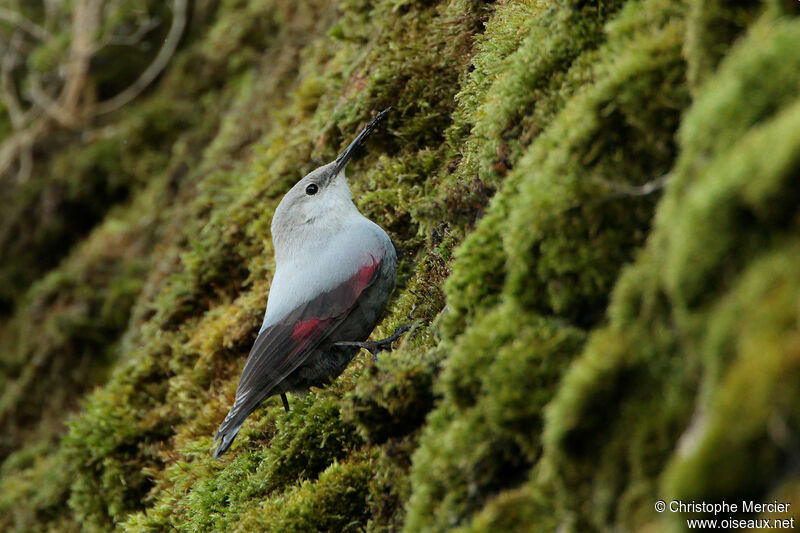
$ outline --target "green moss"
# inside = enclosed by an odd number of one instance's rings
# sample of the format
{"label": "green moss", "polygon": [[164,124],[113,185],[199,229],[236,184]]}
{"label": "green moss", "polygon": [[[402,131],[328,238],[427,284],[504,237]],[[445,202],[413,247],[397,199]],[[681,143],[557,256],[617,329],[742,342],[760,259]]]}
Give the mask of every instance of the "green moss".
{"label": "green moss", "polygon": [[[148,263],[139,257],[149,252],[153,242],[154,220],[149,217],[131,217],[131,211],[117,210],[56,270],[35,284],[28,293],[13,322],[9,323],[5,332],[15,350],[2,351],[3,393],[0,397],[0,416],[9,430],[3,434],[3,455],[20,445],[37,424],[40,430],[58,431],[67,412],[76,406],[78,394],[103,377],[106,366],[115,358],[118,338],[127,325],[130,311],[141,288]],[[160,193],[156,187],[147,193],[147,200]]]}
{"label": "green moss", "polygon": [[[646,508],[656,499],[762,499],[766,493],[766,478],[775,480],[786,459],[780,445],[766,444],[767,416],[790,428],[794,423],[783,407],[793,399],[780,384],[793,379],[793,365],[783,366],[793,337],[782,330],[794,314],[781,304],[792,299],[793,283],[786,278],[790,245],[782,235],[792,224],[781,216],[781,202],[771,195],[780,189],[782,197],[792,198],[793,188],[782,181],[797,171],[797,150],[788,131],[797,121],[797,103],[788,105],[783,112],[756,104],[769,83],[759,74],[797,26],[791,21],[776,22],[767,14],[704,86],[683,124],[681,157],[646,250],[619,281],[608,327],[594,333],[583,355],[567,373],[546,415],[544,467],[569,509],[590,507],[580,515],[587,525],[627,524],[629,529],[659,522]],[[725,87],[756,103],[754,113],[730,114]],[[769,216],[760,219],[758,205],[758,201],[770,202]],[[675,276],[677,263],[685,266],[680,284]],[[742,83],[744,64],[753,84]],[[747,346],[759,353],[748,364]],[[724,235],[737,234],[736,244],[725,242]],[[708,132],[726,132],[708,138]],[[695,247],[690,255],[684,247]]]}
{"label": "green moss", "polygon": [[[540,137],[520,164],[517,172],[527,177],[515,199],[516,209],[509,214],[510,223],[502,235],[508,253],[509,278],[505,290],[531,309],[564,317],[580,325],[590,325],[603,314],[607,297],[621,264],[630,259],[632,250],[643,241],[652,212],[652,203],[647,199],[615,198],[607,183],[638,184],[657,178],[667,170],[674,156],[673,134],[678,124],[679,112],[686,99],[680,50],[682,31],[681,11],[669,2],[655,2],[645,7],[629,3],[609,29],[611,39],[600,55],[608,59],[595,67],[596,82],[567,105],[551,128]],[[652,100],[650,92],[658,92],[664,99]],[[639,31],[633,33],[625,26],[638,26]]]}
{"label": "green moss", "polygon": [[[770,490],[774,479],[781,477],[791,459],[791,453],[784,447],[785,439],[799,425],[796,412],[798,368],[796,360],[797,340],[795,333],[796,299],[799,284],[796,274],[796,242],[792,241],[754,262],[715,311],[710,328],[717,332],[724,328],[728,331],[737,330],[736,335],[721,346],[709,349],[705,356],[730,361],[722,378],[700,407],[679,457],[675,457],[666,474],[663,491],[681,498],[690,498],[699,493],[719,500],[737,498],[760,500]],[[724,456],[717,453],[721,449],[727,450]]]}
{"label": "green moss", "polygon": [[[293,398],[291,412],[286,416],[275,402],[270,402],[273,408],[254,418],[258,421],[255,428],[249,427],[242,430],[236,445],[223,464],[211,459],[208,451],[213,448],[210,433],[187,442],[187,448],[177,451],[181,458],[166,470],[166,479],[152,490],[153,504],[146,512],[131,515],[125,524],[127,529],[172,527],[188,531],[198,530],[223,531],[248,517],[263,498],[281,498],[300,480],[323,480],[332,463],[356,453],[361,443],[353,427],[342,422],[334,398],[317,399],[311,394],[304,399]],[[272,446],[259,448],[255,445],[266,438]],[[180,494],[180,512],[175,511],[176,494]],[[366,492],[366,482],[361,492]]]}
{"label": "green moss", "polygon": [[519,489],[505,491],[489,502],[486,506],[473,520],[469,526],[456,529],[460,533],[488,533],[501,531],[511,533],[523,533],[535,529],[541,531],[556,531],[565,524],[554,510],[555,505],[552,500],[538,493],[527,484]]}
{"label": "green moss", "polygon": [[[622,265],[645,237],[654,205],[650,201],[615,195],[613,187],[655,179],[669,168],[676,153],[672,138],[678,125],[680,108],[687,102],[681,57],[682,9],[669,2],[653,2],[648,5],[628,4],[607,27],[608,42],[590,55],[599,59],[595,64],[572,63],[573,69],[591,69],[565,78],[575,84],[593,81],[566,103],[518,161],[483,219],[458,253],[448,290],[457,303],[467,302],[476,318],[458,313],[446,318],[449,334],[457,339],[442,376],[446,399],[432,417],[414,459],[414,476],[406,530],[442,529],[465,523],[498,490],[521,483],[519,476],[539,458],[542,410],[551,398],[565,368],[584,343],[581,330],[569,328],[569,322],[585,327],[599,320]],[[629,386],[622,371],[616,379],[600,373],[591,380],[609,387]],[[607,505],[614,500],[615,469],[609,468],[605,493],[596,495]],[[662,437],[662,427],[642,428],[642,442]],[[581,411],[573,417],[582,422],[607,419]],[[460,336],[458,320],[473,322]],[[504,284],[500,294],[490,295],[497,282]],[[558,411],[558,423],[573,419]],[[664,100],[652,100],[653,91],[664,95]],[[584,406],[599,409],[587,396]],[[485,469],[487,481],[475,480]],[[540,316],[553,317],[537,326]],[[494,311],[478,317],[495,303]],[[573,489],[577,478],[569,477]]]}
{"label": "green moss", "polygon": [[[257,316],[264,303],[264,279],[272,268],[262,257],[270,211],[263,208],[265,188],[273,191],[266,196],[273,206],[283,189],[273,183],[296,179],[298,164],[307,165],[307,145],[298,151],[278,152],[277,137],[267,137],[270,148],[259,157],[259,163],[273,175],[215,171],[203,176],[210,163],[200,163],[201,184],[187,206],[174,214],[186,223],[177,236],[168,234],[169,241],[178,244],[160,261],[164,273],[148,281],[144,291],[153,298],[133,312],[147,321],[141,333],[131,332],[125,366],[113,375],[106,388],[95,393],[87,403],[88,411],[72,423],[71,433],[65,444],[75,477],[70,492],[70,504],[80,521],[88,527],[104,528],[140,508],[148,492],[158,509],[162,506],[161,498],[180,482],[176,476],[147,474],[162,472],[169,459],[161,454],[170,427],[181,426],[181,440],[192,450],[199,434],[206,443],[229,392],[204,388],[213,385],[215,376],[224,375],[234,379],[246,340],[252,333]],[[237,116],[245,117],[253,111],[249,104],[258,96],[274,99],[281,85],[274,82],[264,90],[255,86],[276,73],[291,78],[279,65],[259,76],[244,77],[232,102],[231,114],[204,156],[208,160],[239,153],[242,138],[232,126]],[[312,456],[299,456],[298,450],[317,451],[326,465],[335,458],[330,448],[314,443],[302,443],[295,447],[287,444],[286,455],[267,457],[266,486],[249,492],[248,505],[256,494],[282,487],[283,475],[287,483],[305,472],[313,474],[317,468]],[[396,162],[382,172],[353,183],[357,194],[374,187],[373,198],[396,193]],[[407,214],[388,212],[389,203],[372,202],[367,205],[381,215],[395,216],[396,223],[389,222],[390,230],[414,247],[421,246]],[[306,82],[298,85],[284,114],[274,118],[274,124],[292,128],[291,110],[312,108],[308,102],[323,95]],[[308,433],[292,430],[285,435],[312,435],[346,453],[332,426],[328,426],[324,417],[307,426]],[[441,25],[431,38],[443,39],[454,32],[438,10],[424,7],[425,21]],[[293,75],[311,75],[315,62],[323,66],[331,57],[328,51],[311,46],[308,71]],[[433,155],[419,160],[425,164],[408,170],[414,180],[437,165]],[[405,29],[418,27],[421,22],[408,14]],[[286,19],[285,29],[291,38],[298,25]],[[203,398],[214,400],[215,412],[204,408]],[[301,409],[298,414],[305,423],[315,417]],[[338,420],[338,409],[331,410],[331,423]],[[204,422],[188,424],[200,412]],[[113,484],[118,478],[127,480],[124,486]],[[248,442],[244,429],[239,444]],[[254,258],[251,269],[244,258]],[[202,497],[188,505],[201,505]],[[161,329],[158,340],[151,334]],[[390,53],[385,62],[396,61]],[[297,20],[308,20],[301,12]],[[282,449],[277,445],[267,450]]]}
{"label": "green moss", "polygon": [[[620,6],[621,2],[588,2],[583,4],[560,2],[542,12],[545,6],[538,2],[529,2],[528,12],[523,12],[520,6],[504,7],[494,18],[475,60],[476,67],[460,94],[464,111],[469,111],[464,121],[473,124],[467,144],[466,162],[469,166],[471,157],[477,157],[482,178],[492,182],[503,176],[512,162],[516,162],[525,146],[546,126],[579,84],[572,77],[571,69],[581,56],[597,47],[604,39],[603,24]],[[516,28],[514,33],[509,32],[509,26]],[[521,42],[517,42],[520,36],[525,36]]]}
{"label": "green moss", "polygon": [[690,1],[687,22],[686,51],[688,66],[687,75],[691,89],[696,89],[711,76],[720,61],[726,54],[730,46],[755,19],[762,2],[743,2],[732,5],[716,1]]}
{"label": "green moss", "polygon": [[[794,26],[787,22],[775,22],[771,16],[765,16],[752,30],[752,36],[737,49],[736,59],[723,65],[719,74],[699,97],[696,109],[685,121],[681,134],[687,152],[676,178],[675,188],[683,193],[666,198],[664,219],[670,219],[669,229],[665,231],[673,252],[667,265],[668,286],[671,294],[682,306],[692,307],[715,295],[708,287],[726,288],[726,276],[736,276],[741,268],[763,244],[765,232],[772,227],[781,227],[789,222],[792,193],[773,180],[788,180],[786,165],[793,166],[793,145],[782,139],[772,149],[774,157],[753,160],[746,151],[750,141],[740,139],[748,129],[766,120],[782,107],[795,99],[798,83],[797,54],[792,53],[798,37]],[[732,112],[734,106],[745,98],[750,102],[745,110]],[[762,78],[768,74],[781,82],[765,84]],[[679,209],[684,210],[681,218],[670,214]],[[761,47],[745,45],[763,39]],[[689,227],[696,238],[685,239]],[[695,175],[701,176],[695,186]]]}
{"label": "green moss", "polygon": [[[782,2],[733,6],[691,0],[517,2],[353,0],[291,4],[269,0],[196,1],[182,46],[160,81],[131,106],[111,116],[89,143],[68,135],[36,148],[40,178],[0,199],[0,280],[5,314],[0,325],[0,411],[4,424],[0,489],[0,530],[253,531],[525,531],[658,530],[681,525],[651,511],[655,499],[789,498],[796,494],[791,437],[797,430],[796,248],[797,154],[798,25]],[[259,325],[274,268],[269,226],[274,209],[289,184],[338,153],[373,113],[392,105],[394,111],[347,172],[360,211],[387,229],[400,257],[397,289],[375,338],[411,321],[415,328],[375,364],[362,353],[335,382],[291,400],[288,416],[274,397],[251,415],[224,461],[212,461],[213,435],[232,401],[239,373]],[[135,62],[95,74],[105,92],[137,70]],[[36,53],[42,66],[59,52],[58,43]],[[153,3],[134,1],[124,8],[152,9]]]}
{"label": "green moss", "polygon": [[80,526],[69,514],[66,502],[68,497],[69,473],[64,459],[58,452],[55,445],[42,440],[36,444],[20,449],[5,459],[0,470],[0,509],[2,513],[0,524],[4,531],[23,531],[55,530],[67,532],[77,532],[81,530]]}
{"label": "green moss", "polygon": [[441,381],[444,399],[430,417],[413,458],[412,488],[405,530],[411,531],[448,529],[462,524],[500,490],[517,485],[540,453],[541,445],[538,436],[542,425],[541,412],[551,397],[553,387],[582,342],[582,332],[562,327],[562,323],[528,316],[518,308],[507,306],[488,315],[460,338],[446,362]]}
{"label": "green moss", "polygon": [[289,491],[277,501],[267,503],[266,507],[244,517],[237,525],[236,531],[252,531],[257,529],[266,531],[335,532],[358,531],[363,529],[368,519],[367,491],[366,487],[373,472],[368,463],[360,462],[333,464],[322,474],[317,482],[307,482],[295,489]]}
{"label": "green moss", "polygon": [[[776,427],[791,428],[798,425],[786,402],[793,402],[794,359],[793,328],[795,309],[790,303],[797,286],[792,266],[794,217],[786,217],[783,202],[790,202],[795,193],[790,178],[796,174],[800,162],[794,137],[788,134],[798,122],[797,99],[779,110],[759,116],[757,125],[730,146],[720,147],[694,188],[685,192],[696,197],[721,198],[717,232],[739,230],[741,237],[736,244],[723,241],[720,246],[710,249],[709,268],[726,271],[715,298],[708,298],[704,306],[688,314],[685,305],[692,302],[692,284],[675,284],[676,277],[665,278],[678,297],[683,325],[695,334],[695,344],[702,352],[707,371],[704,393],[681,457],[676,457],[667,474],[664,491],[685,495],[699,490],[722,497],[741,495],[758,498],[768,489],[769,481],[787,460],[781,446],[774,446]],[[798,32],[796,21],[777,23],[765,19],[748,37],[759,46],[743,47],[721,67],[720,84],[747,63],[756,68],[766,68],[788,37]],[[707,446],[724,446],[731,462],[723,468]],[[685,253],[684,242],[671,247],[679,262]],[[741,227],[741,212],[752,216],[749,228]],[[761,31],[770,27],[770,39],[762,42]],[[695,325],[704,318],[708,327],[701,330]],[[728,209],[736,210],[737,216],[724,216]],[[694,208],[690,202],[683,202],[690,214]],[[750,89],[759,93],[763,90],[756,85]],[[738,255],[741,246],[750,247]]]}
{"label": "green moss", "polygon": [[[507,198],[516,198],[521,180],[542,162],[521,154],[558,114],[570,96],[592,79],[596,47],[604,41],[603,24],[614,13],[620,4],[599,2],[582,5],[565,3],[534,16],[528,15],[523,27],[527,33],[507,34],[507,17],[516,17],[519,7],[506,8],[489,24],[484,38],[493,38],[491,46],[485,45],[475,57],[477,68],[471,75],[458,99],[464,104],[457,113],[461,119],[452,130],[456,133],[472,127],[456,176],[460,179],[449,196],[464,195],[465,184],[476,178],[497,187],[497,181],[514,168],[503,185],[503,194],[496,196],[478,231],[473,232],[465,242],[452,277],[448,280],[451,311],[444,324],[451,334],[462,331],[464,322],[472,318],[468,311],[495,305],[500,287],[504,286],[508,266],[503,248],[509,232],[506,223],[512,209]],[[487,80],[489,65],[504,65],[503,76],[497,75],[490,86]],[[550,140],[560,146],[563,140],[554,136]],[[529,214],[528,202],[519,202]],[[574,118],[581,120],[581,109]],[[526,168],[515,168],[522,163]],[[515,51],[507,56],[509,48]]]}
{"label": "green moss", "polygon": [[345,419],[354,421],[359,427],[363,435],[372,443],[382,444],[390,439],[405,436],[423,424],[425,416],[433,406],[434,397],[432,384],[436,360],[416,351],[416,357],[398,360],[393,358],[383,357],[378,364],[368,367],[364,377],[360,379],[346,406]]}

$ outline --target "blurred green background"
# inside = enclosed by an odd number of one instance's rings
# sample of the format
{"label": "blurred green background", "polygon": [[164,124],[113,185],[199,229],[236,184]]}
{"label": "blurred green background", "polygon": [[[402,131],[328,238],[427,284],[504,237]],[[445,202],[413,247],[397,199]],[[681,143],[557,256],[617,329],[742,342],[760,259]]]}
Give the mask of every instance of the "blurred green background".
{"label": "blurred green background", "polygon": [[[550,0],[339,0],[0,0],[0,531],[462,531],[683,531],[687,515],[654,512],[655,500],[792,502],[790,511],[760,518],[800,517],[800,4],[792,0]],[[306,172],[333,159],[374,113],[391,105],[395,110],[348,171],[354,198],[361,211],[388,231],[400,256],[398,287],[376,338],[413,318],[419,325],[376,364],[363,352],[331,386],[294,398],[288,416],[274,397],[251,416],[224,461],[211,460],[212,438],[232,401],[239,374],[259,326],[274,266],[269,229],[272,212],[285,191]]]}

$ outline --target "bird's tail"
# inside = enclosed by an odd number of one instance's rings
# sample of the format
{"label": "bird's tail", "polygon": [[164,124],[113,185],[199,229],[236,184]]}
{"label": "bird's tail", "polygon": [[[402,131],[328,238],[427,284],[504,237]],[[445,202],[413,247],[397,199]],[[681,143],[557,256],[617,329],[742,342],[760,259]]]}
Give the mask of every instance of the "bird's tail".
{"label": "bird's tail", "polygon": [[267,395],[266,393],[258,393],[250,394],[250,390],[241,391],[237,389],[237,396],[232,407],[216,433],[214,440],[221,441],[217,449],[212,456],[217,460],[231,445],[235,439],[240,428],[250,414],[254,411]]}
{"label": "bird's tail", "polygon": [[240,424],[224,432],[219,432],[215,438],[215,441],[219,440],[221,441],[213,454],[213,459],[219,459],[220,456],[225,453],[232,444],[238,433],[241,424]]}
{"label": "bird's tail", "polygon": [[218,459],[232,444],[236,437],[241,426],[257,404],[255,406],[245,405],[244,397],[240,397],[235,402],[231,409],[222,423],[214,439],[215,441],[221,441],[213,455],[213,459]]}

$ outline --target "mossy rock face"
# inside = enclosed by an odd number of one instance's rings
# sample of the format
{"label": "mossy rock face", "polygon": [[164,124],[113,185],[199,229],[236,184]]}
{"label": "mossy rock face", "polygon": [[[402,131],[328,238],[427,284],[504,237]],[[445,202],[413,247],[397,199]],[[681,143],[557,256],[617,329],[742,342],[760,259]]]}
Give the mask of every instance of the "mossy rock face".
{"label": "mossy rock face", "polygon": [[[800,140],[800,23],[794,6],[780,1],[739,3],[695,0],[513,2],[360,0],[322,1],[229,0],[194,3],[185,39],[162,78],[138,100],[108,118],[109,134],[88,141],[60,132],[37,155],[38,177],[0,197],[0,421],[0,528],[4,531],[602,531],[683,529],[685,516],[653,513],[653,501],[783,500],[798,495],[794,438],[800,431],[797,317]],[[306,172],[332,159],[374,113],[391,105],[394,110],[347,172],[360,211],[386,228],[399,252],[398,288],[374,337],[388,336],[399,324],[415,324],[394,351],[374,361],[362,354],[331,384],[291,398],[290,414],[273,397],[251,415],[224,460],[212,461],[213,436],[232,401],[240,370],[259,326],[274,267],[269,227],[274,209],[287,188]],[[109,92],[140,68],[147,55],[91,74]],[[32,66],[41,69],[57,49],[40,49]],[[12,131],[0,105],[0,137]],[[131,1],[129,9],[161,9],[150,2]]]}
{"label": "mossy rock face", "polygon": [[[577,495],[572,505],[592,500],[591,523],[609,523],[627,514],[630,528],[658,521],[644,510],[645,501],[698,498],[713,501],[767,498],[787,459],[779,444],[764,445],[769,417],[783,428],[796,427],[784,407],[790,395],[783,380],[793,381],[793,366],[782,366],[793,357],[792,336],[784,326],[795,312],[783,307],[782,298],[792,299],[797,286],[786,277],[795,219],[782,216],[782,201],[770,196],[780,190],[790,203],[795,190],[786,180],[797,173],[798,150],[787,130],[796,123],[797,100],[793,96],[783,100],[781,89],[771,95],[775,106],[759,107],[758,99],[776,89],[764,76],[765,69],[773,72],[775,58],[792,61],[783,51],[786,42],[797,42],[797,20],[783,20],[767,11],[721,65],[716,77],[707,82],[684,120],[680,136],[682,150],[645,251],[618,282],[608,326],[593,333],[585,352],[569,371],[554,402],[548,408],[545,435],[545,461],[560,472],[562,496]],[[729,114],[733,98],[755,102],[751,113]],[[748,346],[758,351],[748,369]],[[628,474],[610,465],[628,464]],[[726,133],[707,138],[708,131]],[[724,237],[736,234],[735,244]]]}

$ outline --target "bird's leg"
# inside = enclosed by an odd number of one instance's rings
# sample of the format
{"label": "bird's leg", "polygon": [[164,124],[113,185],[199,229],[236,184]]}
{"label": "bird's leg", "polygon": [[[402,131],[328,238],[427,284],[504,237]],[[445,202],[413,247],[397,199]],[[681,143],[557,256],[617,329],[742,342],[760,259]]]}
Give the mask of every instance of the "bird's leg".
{"label": "bird's leg", "polygon": [[287,397],[285,393],[281,393],[281,399],[286,413],[288,413],[290,409]]}
{"label": "bird's leg", "polygon": [[373,355],[373,360],[377,361],[377,354],[381,351],[392,351],[392,343],[411,328],[413,324],[405,324],[407,325],[398,326],[392,335],[384,339],[375,341],[353,342],[338,342],[333,344],[336,346],[356,346],[367,350]]}

